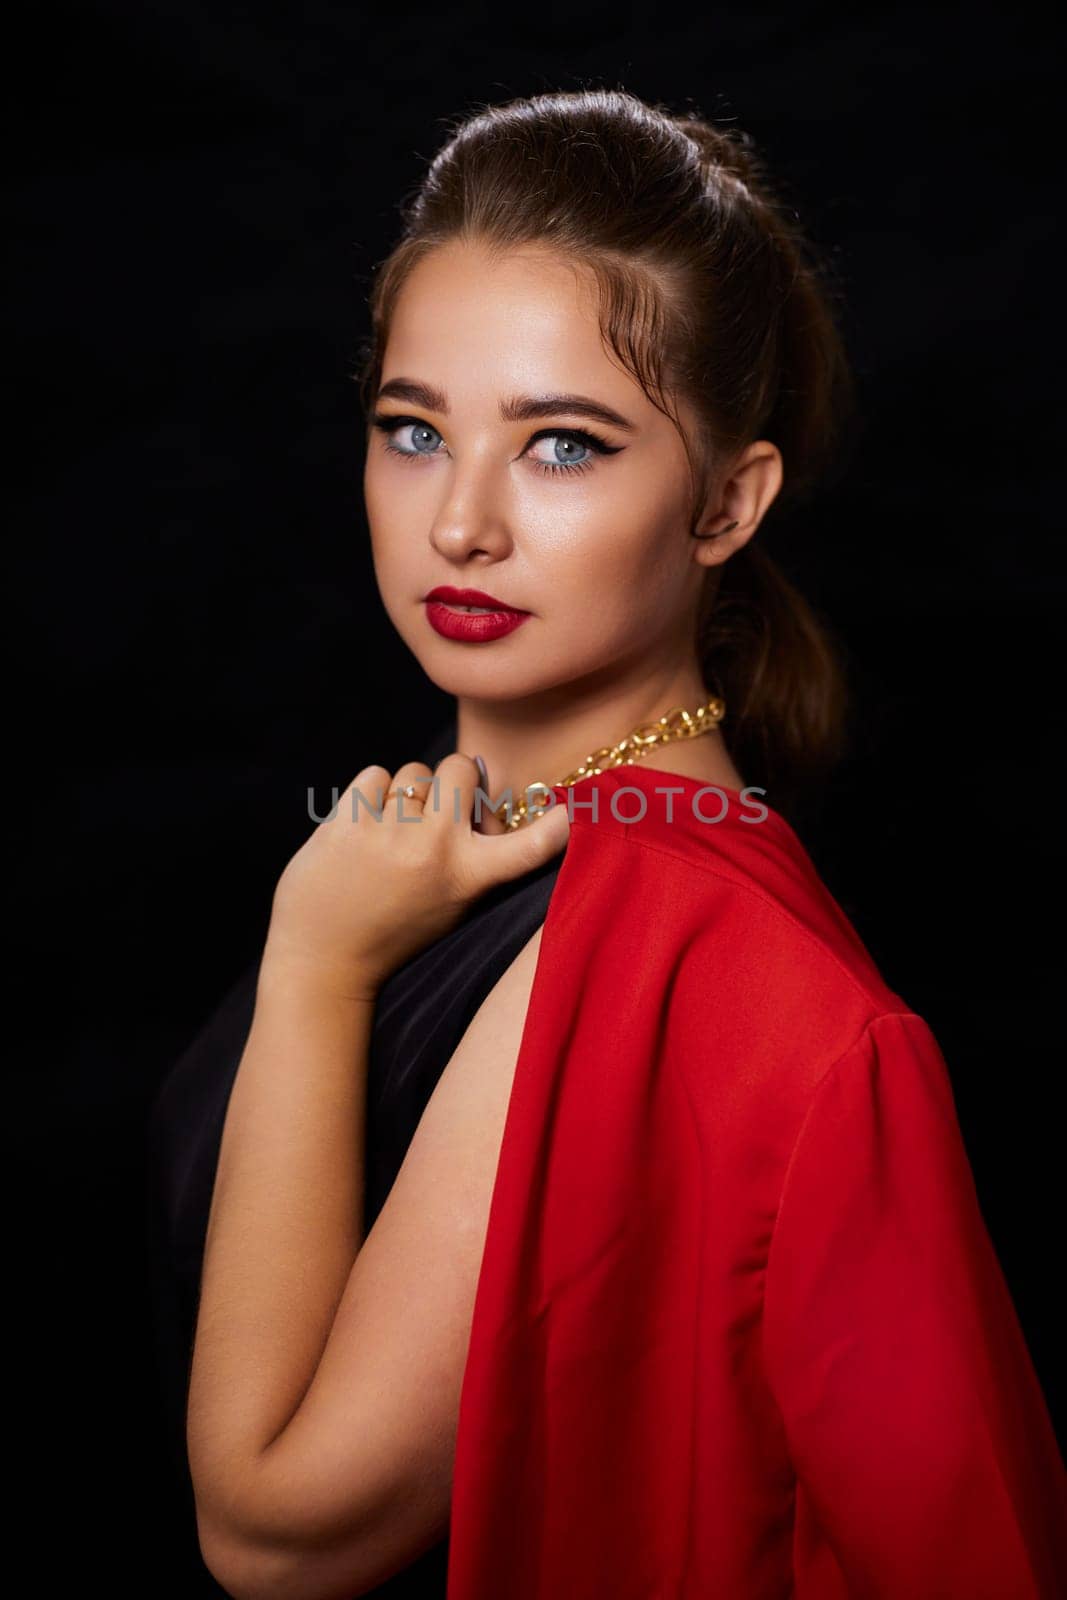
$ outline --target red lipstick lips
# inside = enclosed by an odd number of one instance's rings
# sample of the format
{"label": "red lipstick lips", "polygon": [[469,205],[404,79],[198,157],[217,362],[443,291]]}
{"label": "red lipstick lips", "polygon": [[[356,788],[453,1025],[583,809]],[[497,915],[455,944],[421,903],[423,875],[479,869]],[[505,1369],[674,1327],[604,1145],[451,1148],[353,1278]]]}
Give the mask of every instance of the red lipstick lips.
{"label": "red lipstick lips", "polygon": [[[430,591],[425,600],[427,618],[433,628],[443,637],[463,642],[485,642],[504,636],[519,627],[531,613],[507,605],[494,597],[476,589],[439,586]],[[461,607],[478,607],[477,611],[462,610]]]}

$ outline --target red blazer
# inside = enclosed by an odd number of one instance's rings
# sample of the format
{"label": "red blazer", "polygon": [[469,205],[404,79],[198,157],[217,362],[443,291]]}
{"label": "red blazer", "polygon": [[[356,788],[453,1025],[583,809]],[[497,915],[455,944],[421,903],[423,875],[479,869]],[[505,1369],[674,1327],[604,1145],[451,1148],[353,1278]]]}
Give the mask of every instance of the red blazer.
{"label": "red blazer", "polygon": [[545,924],[501,1148],[461,1396],[450,1533],[448,1600],[840,1600],[1048,1600],[1067,1593],[1067,1486],[1045,1402],[977,1201],[944,1060],[927,1023],[887,986],[787,821],[753,799],[638,764],[575,785],[575,818]]}

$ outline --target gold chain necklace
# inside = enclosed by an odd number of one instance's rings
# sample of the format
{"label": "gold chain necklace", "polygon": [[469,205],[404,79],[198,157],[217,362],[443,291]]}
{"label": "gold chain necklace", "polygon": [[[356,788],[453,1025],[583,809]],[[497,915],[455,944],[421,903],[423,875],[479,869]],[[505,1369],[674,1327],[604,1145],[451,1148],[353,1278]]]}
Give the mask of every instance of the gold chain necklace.
{"label": "gold chain necklace", "polygon": [[[548,791],[554,787],[570,787],[585,778],[619,766],[635,764],[660,745],[680,739],[695,738],[716,728],[725,714],[725,701],[720,697],[714,696],[691,713],[681,707],[674,707],[654,722],[640,725],[616,745],[601,748],[588,755],[578,768],[554,785],[548,785],[538,781],[527,785],[524,798],[512,804],[510,821],[507,816],[508,804],[506,800],[492,812],[511,831],[524,823],[531,803],[530,790],[538,789]],[[532,803],[537,804],[537,798],[533,796]]]}

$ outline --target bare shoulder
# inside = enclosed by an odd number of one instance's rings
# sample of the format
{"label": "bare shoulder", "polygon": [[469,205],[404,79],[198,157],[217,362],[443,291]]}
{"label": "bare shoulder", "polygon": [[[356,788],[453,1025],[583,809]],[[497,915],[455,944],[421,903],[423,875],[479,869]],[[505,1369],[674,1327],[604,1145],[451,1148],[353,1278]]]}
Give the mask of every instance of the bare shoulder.
{"label": "bare shoulder", "polygon": [[300,1581],[328,1579],[357,1594],[409,1563],[447,1532],[460,1396],[489,1214],[505,1123],[540,946],[539,927],[485,997],[434,1087],[391,1190],[354,1263],[304,1412],[309,1481],[318,1485],[301,1518],[305,1535]]}

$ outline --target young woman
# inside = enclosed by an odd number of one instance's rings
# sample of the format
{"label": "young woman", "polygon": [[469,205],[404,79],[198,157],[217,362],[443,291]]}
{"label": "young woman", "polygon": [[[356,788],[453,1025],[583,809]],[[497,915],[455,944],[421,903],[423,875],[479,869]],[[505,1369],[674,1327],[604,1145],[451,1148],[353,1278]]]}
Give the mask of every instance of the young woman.
{"label": "young woman", "polygon": [[168,1080],[155,1114],[156,1162],[177,1319],[197,1317],[187,1397],[188,1457],[203,1559],[229,1594],[255,1598],[447,1593],[450,1600],[819,1596],[1051,1597],[1063,1576],[1063,1469],[1024,1340],[979,1210],[940,1050],[923,1019],[887,987],[809,859],[777,799],[828,766],[838,743],[843,692],[833,652],[814,615],[758,546],[760,525],[813,485],[828,459],[848,375],[821,274],[743,139],[615,91],[541,96],[484,111],[460,124],[429,169],[373,290],[365,493],[377,578],[385,610],[431,680],[456,698],[456,719],[426,759],[363,767],[279,878],[262,958]]}

